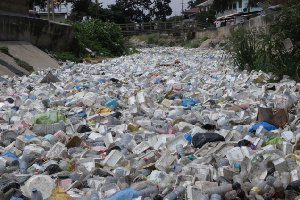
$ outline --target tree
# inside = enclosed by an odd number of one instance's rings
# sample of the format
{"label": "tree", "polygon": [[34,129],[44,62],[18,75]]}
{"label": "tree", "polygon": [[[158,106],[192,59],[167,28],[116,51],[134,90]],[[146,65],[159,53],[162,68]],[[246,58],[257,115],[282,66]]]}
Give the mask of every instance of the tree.
{"label": "tree", "polygon": [[156,20],[161,21],[165,21],[167,16],[170,16],[172,14],[172,10],[169,4],[172,1],[170,0],[154,0],[153,2],[153,6],[154,7],[150,8],[151,17]]}
{"label": "tree", "polygon": [[230,3],[230,0],[214,0],[212,5],[212,9],[218,12],[223,12],[227,7],[229,1]]}
{"label": "tree", "polygon": [[189,9],[194,8],[198,5],[206,1],[207,0],[190,0],[188,3],[188,7]]}
{"label": "tree", "polygon": [[147,22],[151,20],[165,20],[167,16],[171,15],[172,14],[172,10],[168,4],[172,1],[170,0],[116,0],[116,4],[120,4],[124,9],[124,15],[132,21],[142,22],[143,21]]}

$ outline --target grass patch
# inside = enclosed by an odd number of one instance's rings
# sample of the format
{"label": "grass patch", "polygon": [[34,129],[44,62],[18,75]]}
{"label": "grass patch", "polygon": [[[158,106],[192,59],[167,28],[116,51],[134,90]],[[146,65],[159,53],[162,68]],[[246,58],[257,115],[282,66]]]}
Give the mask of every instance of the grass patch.
{"label": "grass patch", "polygon": [[64,52],[54,51],[50,53],[56,55],[58,59],[64,62],[68,61],[67,60],[72,62],[76,62],[76,63],[80,62],[80,59],[75,56],[72,52]]}
{"label": "grass patch", "polygon": [[5,54],[10,55],[9,52],[9,48],[6,46],[1,46],[0,49],[1,52]]}
{"label": "grass patch", "polygon": [[24,61],[14,57],[14,56],[9,53],[9,48],[6,46],[1,46],[0,49],[1,52],[13,58],[17,64],[17,65],[31,73],[31,72],[35,71],[34,70],[33,66],[29,65],[28,63]]}
{"label": "grass patch", "polygon": [[30,73],[34,71],[34,68],[26,62],[17,58],[14,58],[15,62],[21,67],[26,70],[30,72]]}
{"label": "grass patch", "polygon": [[199,39],[187,40],[182,42],[181,45],[182,47],[187,48],[198,48],[201,44],[202,43],[208,39],[210,38],[207,37],[206,37]]}
{"label": "grass patch", "polygon": [[169,42],[166,41],[161,40],[157,41],[157,43],[158,46],[163,46],[167,44]]}

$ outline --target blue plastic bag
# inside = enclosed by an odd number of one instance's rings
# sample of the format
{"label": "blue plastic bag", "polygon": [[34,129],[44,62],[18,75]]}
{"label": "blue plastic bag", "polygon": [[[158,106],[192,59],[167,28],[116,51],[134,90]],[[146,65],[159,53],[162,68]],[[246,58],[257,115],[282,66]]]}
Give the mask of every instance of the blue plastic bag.
{"label": "blue plastic bag", "polygon": [[6,151],[4,152],[3,152],[1,156],[8,156],[14,158],[18,160],[21,160],[11,152],[10,151]]}
{"label": "blue plastic bag", "polygon": [[194,106],[195,104],[195,102],[193,98],[186,98],[181,100],[181,105],[187,107],[185,106],[191,105],[189,106]]}
{"label": "blue plastic bag", "polygon": [[118,101],[115,99],[113,99],[105,103],[105,106],[109,108],[112,106],[116,106],[119,105]]}
{"label": "blue plastic bag", "polygon": [[250,134],[251,133],[255,131],[255,130],[259,128],[259,126],[263,126],[267,131],[276,130],[277,128],[273,125],[266,122],[259,122],[255,124],[249,129]]}
{"label": "blue plastic bag", "polygon": [[131,199],[136,198],[138,197],[138,193],[133,189],[129,187],[126,188],[115,193],[105,200],[133,200]]}
{"label": "blue plastic bag", "polygon": [[192,137],[191,133],[188,133],[184,135],[184,137],[187,141],[191,142],[192,138]]}

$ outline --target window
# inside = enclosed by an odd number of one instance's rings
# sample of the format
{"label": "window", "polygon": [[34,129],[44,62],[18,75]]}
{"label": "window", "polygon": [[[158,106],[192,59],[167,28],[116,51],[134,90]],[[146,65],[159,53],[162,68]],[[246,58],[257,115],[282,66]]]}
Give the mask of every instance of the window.
{"label": "window", "polygon": [[238,5],[239,3],[239,8],[242,8],[242,0],[239,0]]}
{"label": "window", "polygon": [[233,4],[232,5],[232,9],[236,9],[236,3],[235,3]]}

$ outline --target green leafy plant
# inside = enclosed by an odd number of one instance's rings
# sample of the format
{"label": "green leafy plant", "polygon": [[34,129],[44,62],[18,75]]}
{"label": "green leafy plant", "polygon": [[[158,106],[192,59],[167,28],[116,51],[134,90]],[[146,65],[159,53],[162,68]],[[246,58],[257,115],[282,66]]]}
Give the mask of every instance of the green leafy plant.
{"label": "green leafy plant", "polygon": [[282,7],[276,18],[267,29],[269,30],[260,30],[252,29],[248,30],[242,29],[235,29],[232,33],[232,35],[229,40],[230,44],[229,49],[233,56],[235,64],[243,71],[248,65],[247,70],[261,70],[267,72],[271,72],[280,79],[283,75],[287,75],[300,82],[300,74],[299,70],[300,66],[300,22],[300,0],[294,0],[291,5]]}
{"label": "green leafy plant", "polygon": [[1,52],[5,54],[10,55],[9,52],[9,48],[6,46],[1,46],[0,49]]}
{"label": "green leafy plant", "polygon": [[31,65],[24,61],[17,58],[14,58],[15,62],[21,67],[29,72],[33,72],[34,70],[34,69]]}
{"label": "green leafy plant", "polygon": [[68,60],[68,61],[75,62],[80,62],[80,59],[75,56],[72,52],[65,52],[53,51],[55,52],[51,52],[51,53],[56,55],[60,60],[64,62]]}
{"label": "green leafy plant", "polygon": [[79,40],[80,52],[81,56],[89,56],[85,49],[88,48],[94,52],[96,56],[107,57],[121,56],[130,52],[126,39],[122,34],[120,27],[114,23],[108,22],[104,22],[100,20],[96,19],[90,19],[92,20],[87,20],[83,22],[78,22],[72,23],[76,35]]}

